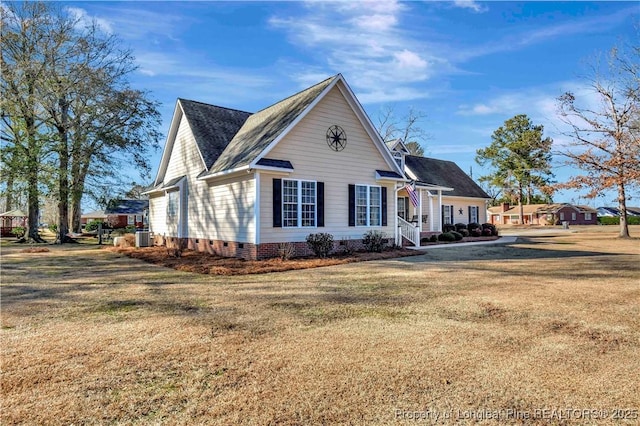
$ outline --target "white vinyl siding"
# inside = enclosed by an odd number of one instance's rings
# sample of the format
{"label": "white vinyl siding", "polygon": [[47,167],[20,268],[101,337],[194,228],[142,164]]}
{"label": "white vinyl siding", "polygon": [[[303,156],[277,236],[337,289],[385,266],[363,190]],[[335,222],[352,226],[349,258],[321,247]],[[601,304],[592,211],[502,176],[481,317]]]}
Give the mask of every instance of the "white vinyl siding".
{"label": "white vinyl siding", "polygon": [[[330,232],[338,242],[342,238],[361,239],[366,229],[359,227],[349,226],[349,203],[348,184],[376,186],[386,186],[389,199],[387,209],[387,226],[377,228],[391,239],[394,235],[395,194],[392,182],[382,184],[375,179],[375,170],[390,170],[391,166],[387,164],[336,85],[265,157],[290,161],[294,167],[293,173],[287,175],[261,171],[260,190],[261,207],[260,214],[260,242],[304,241],[310,230],[303,227],[285,227],[283,213],[283,227],[273,227],[273,209],[271,204],[274,178],[324,182],[324,227],[314,232]],[[326,143],[326,132],[332,125],[338,125],[343,128],[347,136],[347,144],[344,150],[337,152],[331,149]]]}

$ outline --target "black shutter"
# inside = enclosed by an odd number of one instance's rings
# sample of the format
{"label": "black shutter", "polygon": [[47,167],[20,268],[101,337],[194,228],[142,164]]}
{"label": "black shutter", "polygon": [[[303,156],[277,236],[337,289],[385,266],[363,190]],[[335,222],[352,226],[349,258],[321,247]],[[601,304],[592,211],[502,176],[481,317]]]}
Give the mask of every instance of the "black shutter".
{"label": "black shutter", "polygon": [[272,205],[273,211],[273,227],[282,227],[282,179],[273,179],[273,201]]}
{"label": "black shutter", "polygon": [[349,184],[348,187],[348,210],[349,208],[348,217],[348,226],[355,226],[355,185],[353,184]]}
{"label": "black shutter", "polygon": [[324,220],[324,182],[317,182],[317,227],[325,227]]}
{"label": "black shutter", "polygon": [[445,217],[445,208],[448,206],[442,205],[441,208],[441,230],[444,231],[444,229],[445,221],[444,223]]}
{"label": "black shutter", "polygon": [[387,226],[387,188],[385,187],[381,187],[381,201],[382,207],[381,205],[382,210],[381,215],[382,226]]}
{"label": "black shutter", "polygon": [[472,206],[468,206],[468,223],[471,223],[472,213]]}

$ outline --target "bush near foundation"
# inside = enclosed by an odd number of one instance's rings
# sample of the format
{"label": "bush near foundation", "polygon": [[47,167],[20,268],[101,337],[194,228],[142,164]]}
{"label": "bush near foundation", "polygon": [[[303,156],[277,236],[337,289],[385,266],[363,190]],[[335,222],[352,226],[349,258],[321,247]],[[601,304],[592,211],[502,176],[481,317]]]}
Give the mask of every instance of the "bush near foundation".
{"label": "bush near foundation", "polygon": [[375,230],[371,230],[364,234],[362,242],[366,250],[370,252],[382,252],[383,249],[386,243],[385,237],[383,233]]}
{"label": "bush near foundation", "polygon": [[333,238],[332,234],[326,233],[317,233],[315,234],[311,234],[306,237],[306,241],[309,247],[314,253],[317,257],[324,258],[328,256],[333,249]]}
{"label": "bush near foundation", "polygon": [[440,241],[451,242],[455,241],[456,239],[455,235],[451,232],[444,232],[438,236],[438,240]]}
{"label": "bush near foundation", "polygon": [[[498,236],[498,231],[495,225],[494,225],[490,223],[483,223],[482,226],[482,235],[487,236]],[[490,230],[490,234],[486,232],[487,229]]]}

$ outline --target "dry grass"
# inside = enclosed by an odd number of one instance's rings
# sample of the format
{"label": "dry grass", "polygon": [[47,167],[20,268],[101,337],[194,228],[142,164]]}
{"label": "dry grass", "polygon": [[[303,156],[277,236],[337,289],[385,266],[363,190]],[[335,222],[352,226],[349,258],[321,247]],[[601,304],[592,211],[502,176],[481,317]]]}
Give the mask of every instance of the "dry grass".
{"label": "dry grass", "polygon": [[[130,424],[402,424],[417,416],[453,415],[439,423],[475,423],[471,415],[501,415],[501,424],[637,424],[638,419],[614,420],[612,409],[628,409],[621,417],[633,417],[640,407],[640,261],[639,240],[618,240],[607,234],[587,231],[552,237],[531,237],[508,246],[450,247],[415,257],[357,263],[263,275],[219,276],[195,274],[154,266],[120,254],[83,245],[52,248],[50,253],[20,253],[18,248],[2,248],[2,378],[0,386],[2,424]],[[581,419],[576,411],[537,412],[542,409],[608,409],[607,419]]]}

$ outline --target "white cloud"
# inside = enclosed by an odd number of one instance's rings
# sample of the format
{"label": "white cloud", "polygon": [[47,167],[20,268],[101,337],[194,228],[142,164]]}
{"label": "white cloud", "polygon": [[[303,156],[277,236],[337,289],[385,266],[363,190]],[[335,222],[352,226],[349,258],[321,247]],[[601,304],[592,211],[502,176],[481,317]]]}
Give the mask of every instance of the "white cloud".
{"label": "white cloud", "polygon": [[484,5],[478,3],[477,1],[473,0],[454,0],[453,2],[456,7],[470,9],[477,13],[487,12],[488,8],[488,7]]}
{"label": "white cloud", "polygon": [[102,18],[92,17],[88,14],[86,10],[76,7],[67,7],[66,9],[71,16],[77,20],[80,25],[85,26],[91,26],[95,22],[96,26],[102,31],[108,34],[113,34],[113,27],[110,21],[106,19]]}
{"label": "white cloud", "polygon": [[324,75],[343,73],[365,102],[387,102],[391,100],[408,100],[426,97],[426,91],[411,87],[415,84],[427,81],[439,68],[450,67],[445,56],[438,57],[425,48],[423,41],[419,41],[402,27],[403,14],[409,10],[409,5],[396,1],[370,2],[308,2],[306,12],[302,16],[272,17],[268,22],[275,28],[286,31],[294,44],[316,51],[318,57],[324,58],[321,64],[303,65],[303,70],[296,73],[302,82],[307,83],[310,75],[318,75],[318,68],[325,70]]}

